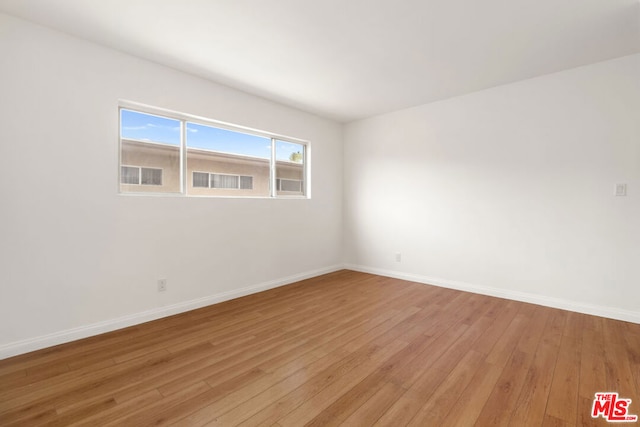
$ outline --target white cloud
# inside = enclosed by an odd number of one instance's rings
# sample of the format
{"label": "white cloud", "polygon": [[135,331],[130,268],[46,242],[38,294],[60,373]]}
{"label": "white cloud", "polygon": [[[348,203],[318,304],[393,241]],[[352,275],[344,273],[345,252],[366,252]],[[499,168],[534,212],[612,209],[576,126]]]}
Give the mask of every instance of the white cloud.
{"label": "white cloud", "polygon": [[154,128],[163,129],[174,131],[179,131],[180,129],[180,127],[179,126],[175,126],[159,125],[151,123],[149,123],[144,127],[140,127],[140,129]]}

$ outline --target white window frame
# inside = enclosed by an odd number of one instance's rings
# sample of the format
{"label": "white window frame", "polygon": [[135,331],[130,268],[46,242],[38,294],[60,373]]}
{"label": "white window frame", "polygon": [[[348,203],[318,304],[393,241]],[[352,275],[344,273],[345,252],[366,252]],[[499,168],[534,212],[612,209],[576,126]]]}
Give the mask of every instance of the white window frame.
{"label": "white window frame", "polygon": [[[268,197],[262,196],[236,195],[231,197],[254,198],[288,198],[311,199],[311,143],[307,140],[269,132],[198,116],[125,100],[120,100],[118,106],[119,140],[119,162],[118,177],[121,181],[121,166],[129,166],[122,164],[122,154],[121,115],[120,110],[124,109],[142,113],[180,121],[180,193],[123,192],[120,188],[119,194],[146,196],[152,194],[161,196],[198,197],[204,196],[189,194],[187,190],[187,168],[186,123],[189,122],[206,126],[210,126],[235,132],[253,135],[270,139],[271,145],[270,172],[269,176],[270,186],[270,193]],[[303,145],[303,165],[302,194],[293,194],[289,195],[277,194],[276,183],[276,144],[277,140]],[[219,195],[207,195],[206,197],[228,197]],[[237,175],[241,176],[251,176],[255,183],[255,175]],[[156,186],[146,184],[144,186]]]}

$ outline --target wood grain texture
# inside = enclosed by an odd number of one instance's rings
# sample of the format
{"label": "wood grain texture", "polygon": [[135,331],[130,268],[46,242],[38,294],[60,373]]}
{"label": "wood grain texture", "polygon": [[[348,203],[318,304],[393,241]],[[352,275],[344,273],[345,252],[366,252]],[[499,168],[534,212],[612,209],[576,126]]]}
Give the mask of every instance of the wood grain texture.
{"label": "wood grain texture", "polygon": [[640,325],[345,270],[114,332],[0,361],[0,426],[132,425],[221,426],[474,426],[605,426],[607,421],[589,416],[595,392],[618,391],[621,397],[632,399],[631,413],[640,415]]}

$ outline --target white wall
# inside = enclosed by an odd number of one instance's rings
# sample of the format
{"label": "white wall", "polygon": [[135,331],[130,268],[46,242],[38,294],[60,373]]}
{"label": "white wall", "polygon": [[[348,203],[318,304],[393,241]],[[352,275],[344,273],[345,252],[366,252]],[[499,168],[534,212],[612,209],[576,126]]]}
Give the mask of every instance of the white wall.
{"label": "white wall", "polygon": [[[633,55],[355,122],[345,126],[344,242],[346,262],[353,268],[395,276],[640,322],[640,55]],[[628,183],[628,197],[614,197],[615,183]],[[395,252],[402,252],[401,263],[395,262]]]}
{"label": "white wall", "polygon": [[[0,14],[0,333],[0,358],[149,319],[338,268],[342,261],[342,162],[341,125],[56,32]],[[312,200],[236,199],[118,196],[118,99],[134,101],[309,140],[312,152]],[[158,294],[155,281],[161,277],[168,279],[168,292]]]}

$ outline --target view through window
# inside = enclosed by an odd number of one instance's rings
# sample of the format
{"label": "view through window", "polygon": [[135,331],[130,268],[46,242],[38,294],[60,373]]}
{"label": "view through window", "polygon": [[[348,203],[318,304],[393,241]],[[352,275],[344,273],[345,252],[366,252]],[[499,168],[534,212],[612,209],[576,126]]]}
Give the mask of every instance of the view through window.
{"label": "view through window", "polygon": [[261,132],[253,132],[231,126],[192,120],[181,115],[172,116],[125,108],[120,108],[120,193],[173,193],[196,196],[273,197],[306,196],[308,151],[306,143],[274,136]]}

